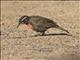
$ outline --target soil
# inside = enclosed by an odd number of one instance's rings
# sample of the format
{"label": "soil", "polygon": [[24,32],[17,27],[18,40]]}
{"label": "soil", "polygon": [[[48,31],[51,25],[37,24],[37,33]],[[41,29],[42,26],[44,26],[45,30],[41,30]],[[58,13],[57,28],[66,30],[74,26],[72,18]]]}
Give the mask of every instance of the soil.
{"label": "soil", "polygon": [[[1,3],[1,35],[0,33],[1,37],[1,60],[80,60],[80,20],[79,16],[80,18],[79,4],[80,2],[78,1],[4,1],[2,2]],[[36,16],[41,16],[51,19],[56,22],[62,27],[66,29],[70,32],[69,35],[66,35],[66,32],[56,29],[52,28],[47,31],[46,32],[47,36],[33,36],[39,33],[34,31],[33,31],[27,28],[26,25],[22,25],[18,28],[16,28],[18,24],[18,19],[22,16],[24,15],[33,16],[33,15]]]}

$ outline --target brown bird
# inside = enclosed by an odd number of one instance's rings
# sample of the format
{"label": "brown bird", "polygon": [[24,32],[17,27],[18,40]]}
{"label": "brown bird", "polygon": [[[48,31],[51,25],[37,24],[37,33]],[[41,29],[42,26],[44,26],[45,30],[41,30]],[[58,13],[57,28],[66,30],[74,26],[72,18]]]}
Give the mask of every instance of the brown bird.
{"label": "brown bird", "polygon": [[20,24],[25,24],[31,29],[37,32],[43,33],[42,34],[42,36],[45,35],[45,31],[50,28],[57,28],[66,32],[69,33],[66,29],[63,28],[58,25],[57,24],[57,23],[47,18],[40,16],[27,16],[25,15],[19,18],[19,23],[17,27],[18,28]]}

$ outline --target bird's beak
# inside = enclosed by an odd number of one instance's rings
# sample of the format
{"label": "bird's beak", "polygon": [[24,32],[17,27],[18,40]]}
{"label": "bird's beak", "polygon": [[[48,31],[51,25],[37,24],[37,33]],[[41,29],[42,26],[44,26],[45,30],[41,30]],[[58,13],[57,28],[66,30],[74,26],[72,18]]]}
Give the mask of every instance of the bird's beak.
{"label": "bird's beak", "polygon": [[20,26],[20,22],[17,26],[17,28]]}

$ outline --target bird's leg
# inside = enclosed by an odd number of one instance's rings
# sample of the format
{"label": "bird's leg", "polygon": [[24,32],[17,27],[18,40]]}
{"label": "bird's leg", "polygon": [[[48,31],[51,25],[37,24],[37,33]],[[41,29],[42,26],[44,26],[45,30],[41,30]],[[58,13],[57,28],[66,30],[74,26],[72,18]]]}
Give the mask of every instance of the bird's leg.
{"label": "bird's leg", "polygon": [[41,36],[45,36],[45,31],[44,33],[43,31]]}
{"label": "bird's leg", "polygon": [[45,36],[45,32],[39,32],[42,34],[38,34],[34,36]]}
{"label": "bird's leg", "polygon": [[37,32],[39,33],[34,36],[42,36],[42,33],[41,32]]}

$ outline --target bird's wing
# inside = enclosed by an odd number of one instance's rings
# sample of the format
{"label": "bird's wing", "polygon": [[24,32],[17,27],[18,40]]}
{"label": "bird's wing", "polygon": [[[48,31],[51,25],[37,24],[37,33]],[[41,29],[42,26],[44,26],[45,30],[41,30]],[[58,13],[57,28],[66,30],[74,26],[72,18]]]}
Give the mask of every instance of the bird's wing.
{"label": "bird's wing", "polygon": [[57,23],[49,19],[46,19],[45,23],[45,27],[49,28],[58,26]]}
{"label": "bird's wing", "polygon": [[33,26],[38,28],[38,26],[42,27],[41,26],[44,28],[48,28],[47,29],[52,27],[56,27],[57,26],[56,22],[53,21],[47,18],[42,17],[38,16],[32,16],[30,20],[30,21],[33,25]]}

